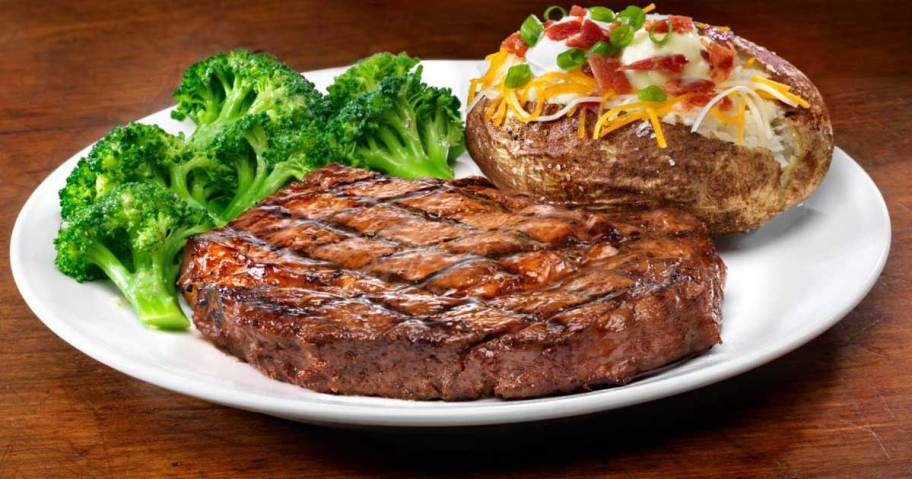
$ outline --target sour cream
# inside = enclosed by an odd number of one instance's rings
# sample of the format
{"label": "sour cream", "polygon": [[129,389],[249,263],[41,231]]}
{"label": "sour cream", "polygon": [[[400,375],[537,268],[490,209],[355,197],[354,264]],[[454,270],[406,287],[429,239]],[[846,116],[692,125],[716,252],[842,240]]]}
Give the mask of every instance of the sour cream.
{"label": "sour cream", "polygon": [[[620,60],[623,65],[628,65],[640,60],[665,55],[684,55],[688,60],[679,79],[711,79],[711,67],[701,54],[703,47],[696,29],[684,34],[673,32],[666,43],[659,45],[652,41],[644,28],[635,33],[631,44],[622,49]],[[569,49],[564,40],[552,40],[543,32],[535,45],[527,50],[525,60],[536,77],[551,72],[563,71],[557,64],[558,55]],[[638,90],[653,85],[663,85],[673,77],[658,71],[626,71],[625,73],[633,87]],[[596,23],[606,31],[611,27],[611,23],[592,20],[588,11],[585,18]],[[578,22],[578,17],[566,17],[557,23]],[[660,21],[665,19],[665,15],[649,15],[649,20]]]}
{"label": "sour cream", "polygon": [[[525,55],[525,59],[535,76],[539,76],[551,72],[562,71],[557,62],[557,56],[570,48],[566,46],[565,40],[551,40],[546,33],[542,32],[536,44],[528,49]],[[579,21],[578,17],[568,16],[554,23],[559,24]]]}
{"label": "sour cream", "polygon": [[528,49],[525,56],[526,61],[535,76],[540,76],[546,73],[558,71],[562,71],[557,63],[557,56],[568,49],[563,40],[552,40],[544,33],[542,33],[536,45]]}
{"label": "sour cream", "polygon": [[[621,55],[621,64],[629,65],[637,61],[653,57],[667,55],[683,55],[688,59],[680,78],[685,79],[710,79],[710,65],[703,59],[701,52],[703,48],[698,35],[695,30],[685,34],[672,33],[668,41],[662,45],[658,45],[649,38],[647,30],[641,29],[635,33],[632,43],[623,49]],[[635,89],[641,89],[651,85],[662,85],[672,77],[657,71],[627,71],[626,75]]]}

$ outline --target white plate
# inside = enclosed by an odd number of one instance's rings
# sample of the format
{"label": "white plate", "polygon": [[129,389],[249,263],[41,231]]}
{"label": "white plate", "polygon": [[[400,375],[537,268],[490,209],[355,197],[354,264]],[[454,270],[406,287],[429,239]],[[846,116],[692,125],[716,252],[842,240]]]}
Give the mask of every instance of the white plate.
{"label": "white plate", "polygon": [[[111,285],[103,281],[81,285],[55,270],[52,242],[60,222],[57,194],[78,158],[88,153],[89,146],[61,165],[35,190],[19,214],[11,239],[11,267],[16,282],[29,307],[58,336],[98,361],[134,377],[191,396],[234,407],[310,423],[385,426],[459,426],[519,422],[586,414],[658,399],[717,382],[766,363],[802,345],[829,328],[850,311],[869,291],[884,266],[891,239],[889,216],[882,195],[860,166],[839,148],[826,181],[808,202],[783,214],[756,232],[722,238],[718,243],[729,272],[724,301],[722,344],[701,356],[625,386],[565,396],[516,401],[486,400],[467,402],[421,402],[353,396],[349,397],[320,394],[266,378],[249,366],[216,350],[195,332],[172,334],[147,329],[137,322]],[[425,78],[431,84],[450,87],[461,95],[469,77],[476,75],[480,63],[460,61],[426,61]],[[171,131],[190,131],[190,125],[173,121],[166,110],[142,119]],[[341,68],[305,74],[323,88]],[[456,172],[461,176],[478,172],[466,156],[461,159]]]}

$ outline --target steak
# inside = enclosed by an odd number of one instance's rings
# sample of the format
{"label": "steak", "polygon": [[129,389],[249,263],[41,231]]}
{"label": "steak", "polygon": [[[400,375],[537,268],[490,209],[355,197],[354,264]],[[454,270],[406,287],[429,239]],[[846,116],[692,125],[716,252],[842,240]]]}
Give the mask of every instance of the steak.
{"label": "steak", "polygon": [[725,268],[701,222],[687,213],[671,209],[601,212],[566,208],[499,191],[484,179],[410,181],[331,164],[278,192],[224,227],[192,238],[186,248],[179,284],[193,311],[193,323],[206,339],[273,378],[322,392],[414,399],[465,400],[486,397],[525,398],[622,384],[643,373],[706,350],[720,341],[721,302]]}

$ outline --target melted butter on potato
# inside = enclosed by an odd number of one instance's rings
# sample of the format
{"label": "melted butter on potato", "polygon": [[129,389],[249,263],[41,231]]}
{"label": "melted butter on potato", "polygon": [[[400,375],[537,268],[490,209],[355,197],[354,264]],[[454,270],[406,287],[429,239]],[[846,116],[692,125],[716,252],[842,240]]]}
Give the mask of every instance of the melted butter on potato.
{"label": "melted butter on potato", "polygon": [[[682,54],[688,60],[681,77],[685,79],[710,79],[710,66],[703,58],[701,54],[702,46],[695,30],[686,34],[672,33],[668,41],[663,45],[659,45],[650,40],[647,30],[641,29],[635,33],[632,43],[622,50],[621,63],[625,65],[629,65],[637,61],[658,56]],[[635,89],[640,89],[653,85],[664,85],[671,77],[657,71],[627,71],[626,75]]]}

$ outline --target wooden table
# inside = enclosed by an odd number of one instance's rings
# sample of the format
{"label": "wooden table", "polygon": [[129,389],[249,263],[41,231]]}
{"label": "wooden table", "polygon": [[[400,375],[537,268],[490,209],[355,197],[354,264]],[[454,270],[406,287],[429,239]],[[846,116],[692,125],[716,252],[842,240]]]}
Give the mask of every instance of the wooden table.
{"label": "wooden table", "polygon": [[[802,477],[807,476],[912,477],[912,277],[912,160],[912,56],[909,52],[912,15],[904,2],[786,1],[740,2],[718,1],[660,3],[662,11],[687,13],[710,23],[723,24],[789,58],[817,82],[831,109],[838,144],[860,161],[884,193],[893,219],[893,248],[886,269],[869,296],[841,323],[805,347],[762,368],[723,383],[671,399],[605,414],[554,423],[445,432],[375,432],[329,430],[208,404],[137,381],[93,361],[54,336],[26,307],[14,286],[5,253],[0,263],[0,477],[249,476],[342,476],[511,475],[576,476],[626,474],[654,477]],[[543,6],[506,2],[333,2],[287,5],[282,2],[219,2],[6,1],[0,7],[0,230],[0,249],[5,251],[16,214],[30,192],[58,164],[114,126],[164,108],[172,102],[170,94],[187,64],[215,52],[239,46],[270,51],[300,71],[343,64],[379,50],[405,50],[425,58],[479,58],[493,49],[531,11],[540,12]]]}

